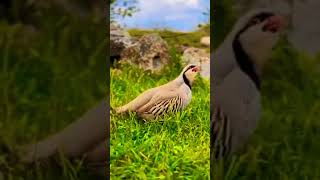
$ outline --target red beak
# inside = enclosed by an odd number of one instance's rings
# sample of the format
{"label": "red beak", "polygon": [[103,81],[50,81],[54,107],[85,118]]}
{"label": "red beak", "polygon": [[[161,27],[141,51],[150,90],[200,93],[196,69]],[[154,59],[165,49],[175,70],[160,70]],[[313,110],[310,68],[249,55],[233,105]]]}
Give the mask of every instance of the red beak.
{"label": "red beak", "polygon": [[264,29],[269,31],[272,32],[278,32],[283,30],[286,26],[286,21],[285,17],[279,15],[275,15],[273,16],[269,18],[268,17],[267,23],[264,28]]}
{"label": "red beak", "polygon": [[197,66],[193,68],[192,71],[195,72],[200,72],[201,71],[201,67],[199,66]]}

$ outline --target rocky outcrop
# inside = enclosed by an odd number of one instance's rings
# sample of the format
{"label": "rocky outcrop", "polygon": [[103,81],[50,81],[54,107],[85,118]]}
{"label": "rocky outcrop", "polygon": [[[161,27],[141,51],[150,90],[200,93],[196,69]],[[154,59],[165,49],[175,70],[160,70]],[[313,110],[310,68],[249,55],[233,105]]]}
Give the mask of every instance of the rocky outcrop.
{"label": "rocky outcrop", "polygon": [[[150,70],[153,72],[157,72],[159,71],[168,64],[170,59],[168,46],[166,41],[161,38],[158,34],[148,34],[143,36],[137,40],[134,40],[126,31],[116,24],[112,24],[111,27],[110,38],[110,42],[111,58],[116,58],[121,63],[125,63],[134,64],[145,70]],[[195,64],[200,64],[202,69],[200,73],[202,77],[206,78],[210,78],[210,57],[209,53],[204,49],[195,48],[191,47],[183,46],[181,48],[183,55],[182,57],[184,64],[194,63]],[[204,46],[209,47],[210,45],[210,36],[205,36],[200,41]]]}
{"label": "rocky outcrop", "polygon": [[289,34],[289,39],[296,48],[304,51],[312,55],[317,55],[320,51],[320,25],[319,21],[320,13],[319,9],[320,9],[320,0],[310,0],[302,1],[300,0],[293,5],[292,22],[291,31]]}
{"label": "rocky outcrop", "polygon": [[129,47],[124,49],[121,54],[121,61],[124,62],[128,62],[132,64],[136,64],[141,68],[145,70],[150,70],[153,72],[161,70],[169,61],[169,55],[168,46],[166,42],[159,35],[155,34],[149,34],[143,36],[136,42]]}
{"label": "rocky outcrop", "polygon": [[116,23],[112,23],[111,25],[110,23],[110,56],[113,57],[117,57],[119,58],[123,50],[127,48],[133,44],[133,41],[128,32],[126,31],[117,24]]}
{"label": "rocky outcrop", "polygon": [[200,41],[201,44],[205,46],[210,47],[210,36],[204,36],[206,37],[202,37]]}
{"label": "rocky outcrop", "polygon": [[197,64],[201,66],[201,68],[200,75],[205,78],[209,79],[210,77],[210,55],[206,50],[192,47],[188,48],[184,51],[182,58],[184,64]]}

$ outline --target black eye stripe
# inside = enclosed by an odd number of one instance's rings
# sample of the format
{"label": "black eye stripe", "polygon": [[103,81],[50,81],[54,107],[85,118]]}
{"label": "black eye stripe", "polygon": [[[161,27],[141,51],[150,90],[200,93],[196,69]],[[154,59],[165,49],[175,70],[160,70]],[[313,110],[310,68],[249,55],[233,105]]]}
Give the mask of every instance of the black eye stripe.
{"label": "black eye stripe", "polygon": [[274,15],[272,13],[264,12],[259,14],[258,14],[252,18],[251,19],[250,21],[254,20],[252,19],[257,19],[261,21],[263,21],[272,16]]}
{"label": "black eye stripe", "polygon": [[191,67],[190,65],[188,69],[194,68],[195,66],[196,65],[191,65]]}
{"label": "black eye stripe", "polygon": [[197,66],[193,65],[190,65],[186,70],[185,72]]}
{"label": "black eye stripe", "polygon": [[261,22],[274,15],[273,13],[267,12],[262,12],[256,15],[251,18],[250,19],[244,28],[240,30],[236,36],[237,39],[239,35],[245,31],[250,27],[253,25],[254,25],[256,24],[252,22],[254,21],[252,20],[257,19]]}

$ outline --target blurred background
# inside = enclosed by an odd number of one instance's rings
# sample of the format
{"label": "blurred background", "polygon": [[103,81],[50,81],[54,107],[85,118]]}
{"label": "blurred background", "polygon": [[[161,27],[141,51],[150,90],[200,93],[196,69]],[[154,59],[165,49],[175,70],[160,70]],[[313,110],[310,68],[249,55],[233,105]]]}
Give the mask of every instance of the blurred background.
{"label": "blurred background", "polygon": [[75,1],[71,0],[67,1],[54,0],[40,1],[5,0],[0,2],[0,108],[0,179],[86,179],[96,177],[90,173],[79,164],[64,163],[64,168],[46,167],[39,167],[33,168],[23,166],[12,159],[7,152],[15,153],[15,148],[20,145],[28,144],[61,130],[80,116],[99,101],[106,96],[108,85],[106,78],[106,45],[107,41],[106,32],[106,24],[104,11],[105,5],[103,1]]}
{"label": "blurred background", "polygon": [[212,40],[213,52],[223,41],[226,36],[231,30],[233,25],[244,13],[253,8],[262,7],[271,7],[276,8],[283,12],[288,12],[290,16],[290,25],[288,31],[287,36],[282,39],[274,50],[271,60],[264,71],[262,79],[262,101],[263,107],[262,118],[259,123],[259,125],[245,152],[239,153],[233,157],[231,161],[223,165],[214,163],[215,179],[261,179],[318,179],[320,176],[319,172],[320,162],[320,132],[316,129],[320,129],[320,123],[319,119],[320,111],[320,61],[319,24],[316,20],[320,15],[318,10],[320,6],[319,1],[309,0],[262,0],[258,1],[244,0],[238,1],[220,0],[211,3],[213,9],[211,18]]}

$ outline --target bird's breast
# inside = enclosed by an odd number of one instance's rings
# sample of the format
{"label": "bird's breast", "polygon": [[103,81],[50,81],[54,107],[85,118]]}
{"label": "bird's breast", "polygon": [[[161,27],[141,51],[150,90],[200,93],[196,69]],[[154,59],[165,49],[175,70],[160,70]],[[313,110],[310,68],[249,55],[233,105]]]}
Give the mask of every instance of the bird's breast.
{"label": "bird's breast", "polygon": [[180,90],[180,95],[183,101],[184,107],[188,105],[190,102],[192,98],[192,92],[190,88],[186,85],[182,85],[179,90]]}

